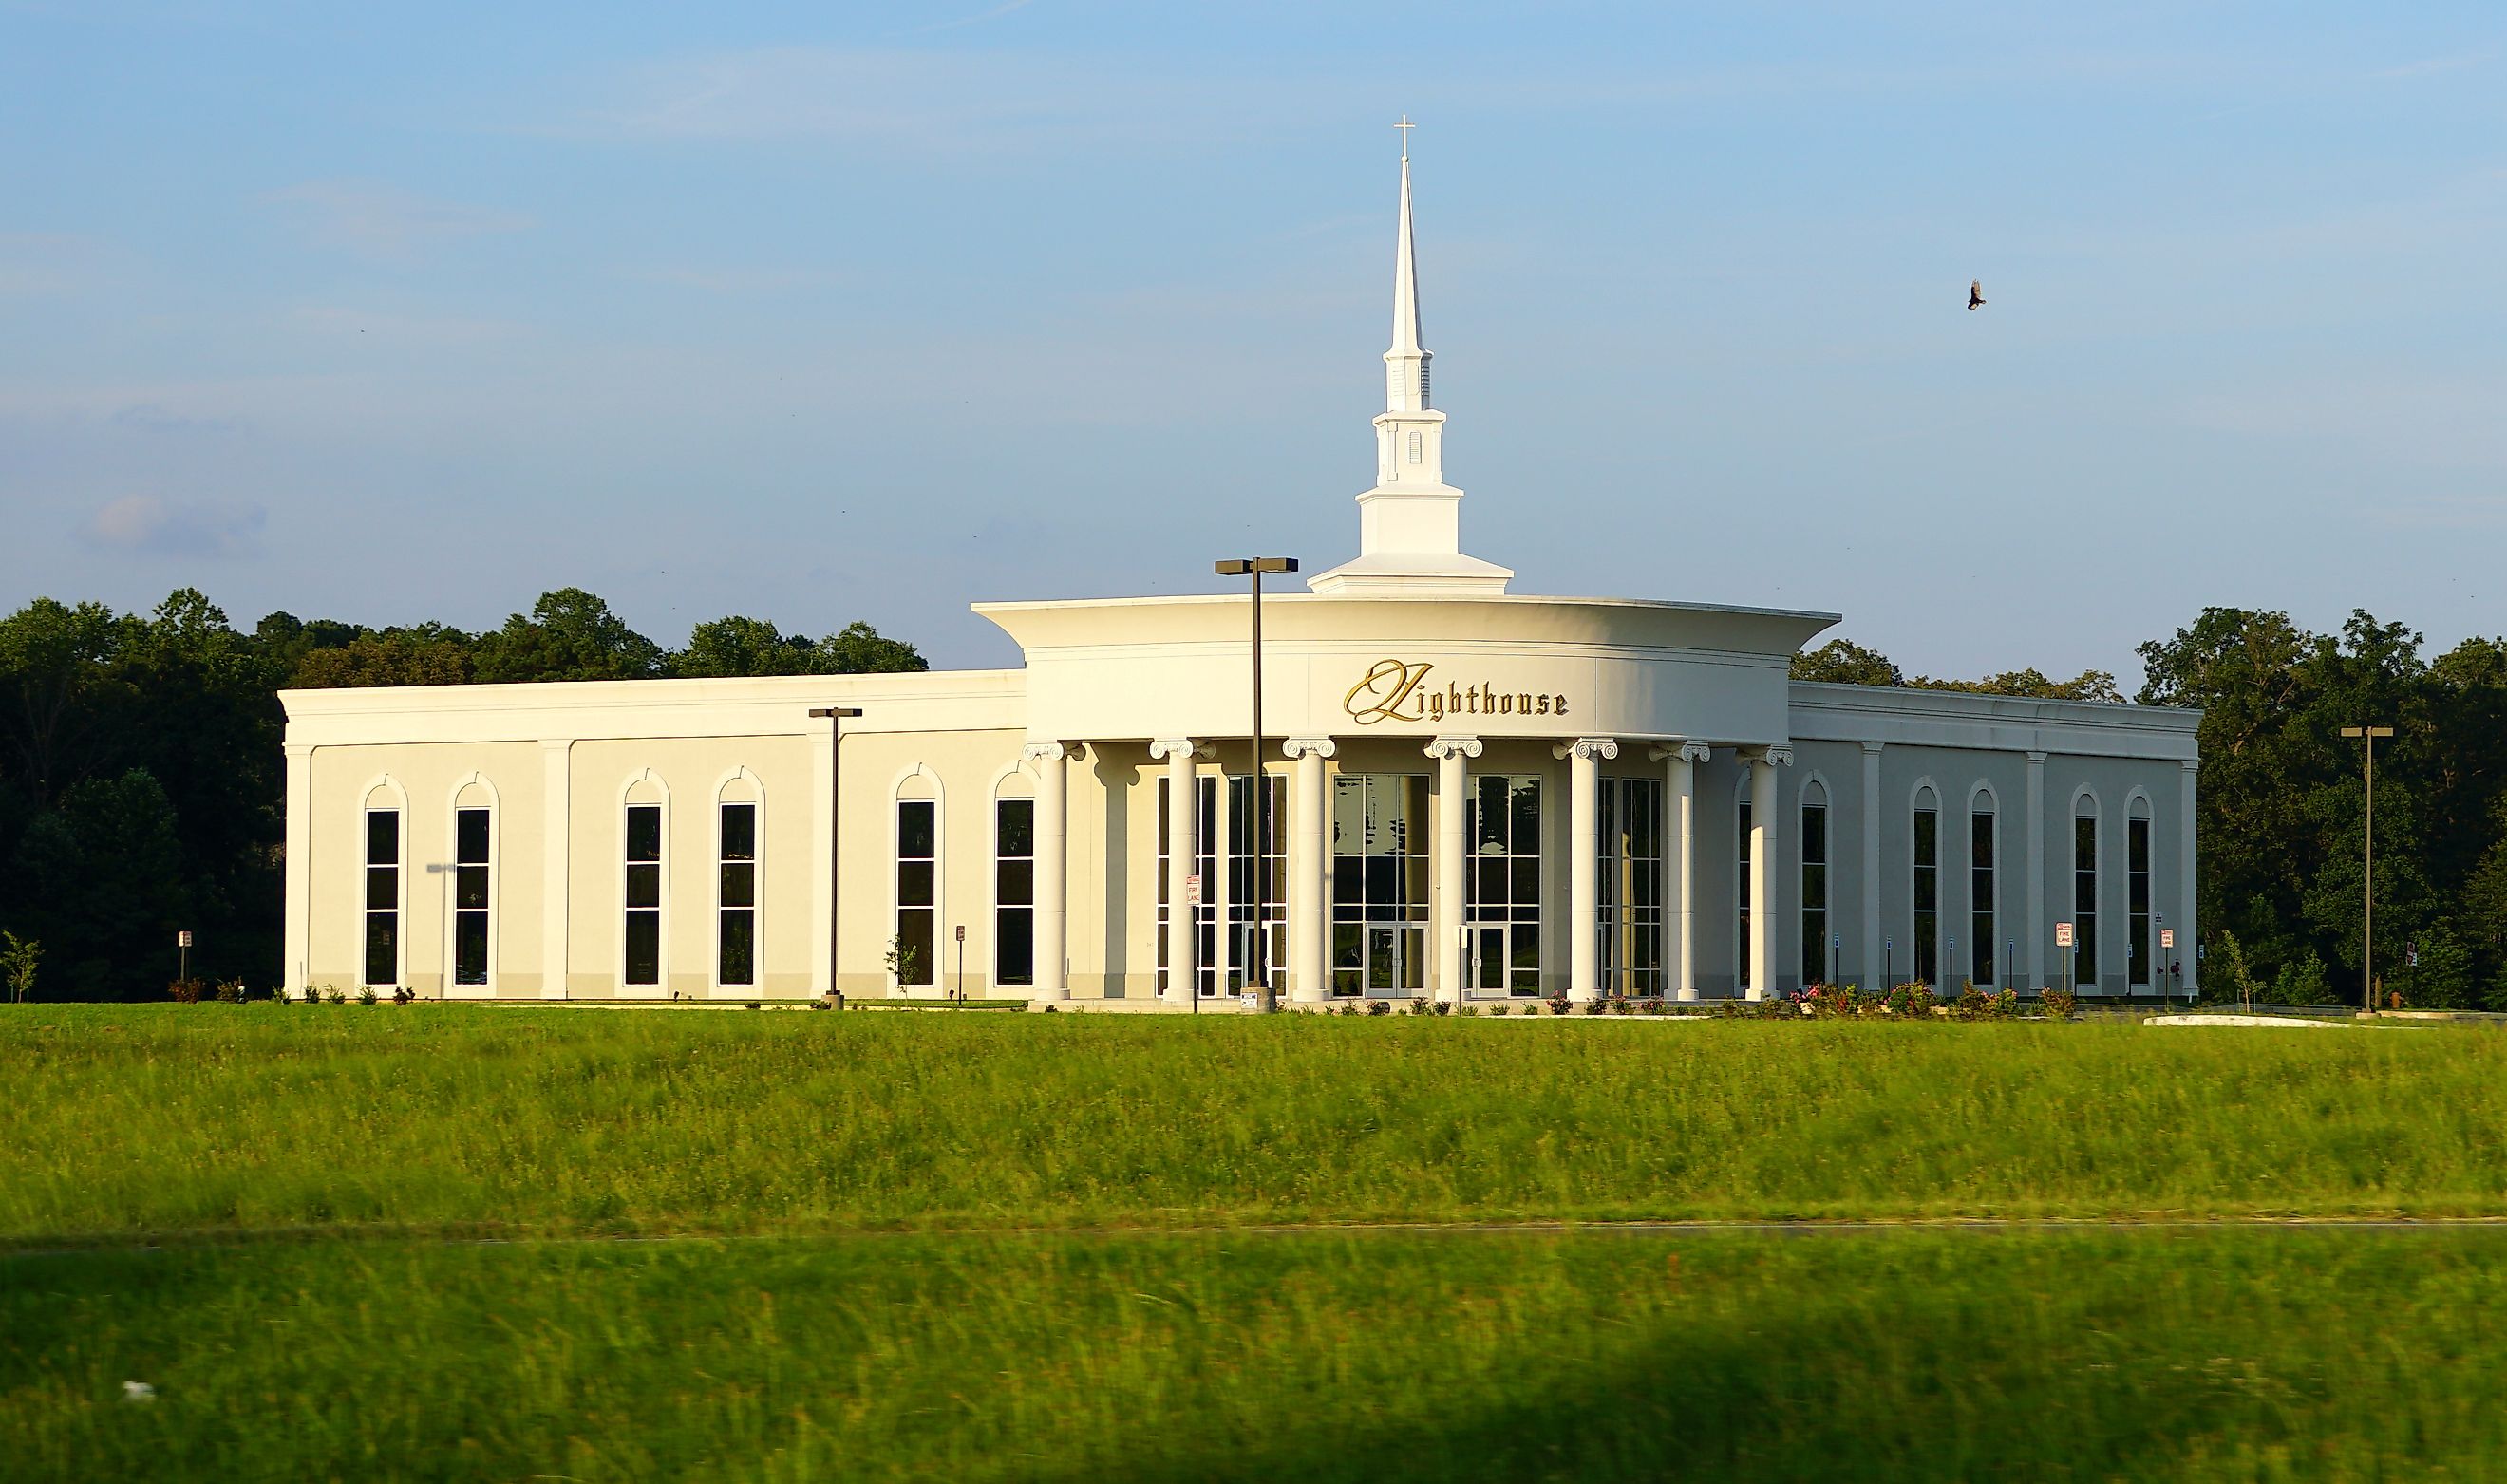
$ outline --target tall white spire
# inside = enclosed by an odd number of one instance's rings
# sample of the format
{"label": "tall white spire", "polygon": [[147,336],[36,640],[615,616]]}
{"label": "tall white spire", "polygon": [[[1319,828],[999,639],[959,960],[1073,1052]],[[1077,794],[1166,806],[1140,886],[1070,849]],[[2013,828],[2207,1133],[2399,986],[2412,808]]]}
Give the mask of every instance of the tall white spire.
{"label": "tall white spire", "polygon": [[1405,117],[1397,127],[1403,130],[1392,343],[1385,358],[1388,369],[1388,412],[1419,412],[1430,408],[1429,364],[1434,357],[1422,345],[1413,230],[1410,164],[1407,149],[1407,130],[1414,127]]}
{"label": "tall white spire", "polygon": [[1421,344],[1408,132],[1414,127],[1404,115],[1396,127],[1402,131],[1392,344],[1384,356],[1387,372],[1387,410],[1376,417],[1379,465],[1377,486],[1358,496],[1362,517],[1362,550],[1359,559],[1310,578],[1310,589],[1324,595],[1464,596],[1504,593],[1512,571],[1460,553],[1458,509],[1464,491],[1444,484],[1440,459],[1444,415],[1431,407],[1429,366],[1434,356]]}

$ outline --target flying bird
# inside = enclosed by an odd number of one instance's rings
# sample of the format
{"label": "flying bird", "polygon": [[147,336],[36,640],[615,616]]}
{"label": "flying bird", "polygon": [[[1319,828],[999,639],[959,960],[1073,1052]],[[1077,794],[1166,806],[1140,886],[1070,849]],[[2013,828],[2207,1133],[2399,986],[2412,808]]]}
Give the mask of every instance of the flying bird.
{"label": "flying bird", "polygon": [[1967,308],[1972,311],[1985,305],[1987,301],[1982,297],[1980,289],[1980,280],[1972,280],[1970,300],[1967,305]]}

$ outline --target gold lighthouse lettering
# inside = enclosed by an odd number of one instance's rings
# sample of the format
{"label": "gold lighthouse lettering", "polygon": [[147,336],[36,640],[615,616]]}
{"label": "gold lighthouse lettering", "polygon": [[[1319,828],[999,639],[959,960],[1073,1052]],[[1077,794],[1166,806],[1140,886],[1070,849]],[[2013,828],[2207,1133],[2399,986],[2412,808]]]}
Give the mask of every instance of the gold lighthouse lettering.
{"label": "gold lighthouse lettering", "polygon": [[1568,716],[1569,701],[1564,695],[1499,690],[1493,681],[1468,685],[1448,681],[1441,689],[1429,683],[1433,664],[1387,658],[1375,663],[1345,695],[1344,706],[1349,715],[1363,726],[1383,722],[1440,722],[1457,716]]}

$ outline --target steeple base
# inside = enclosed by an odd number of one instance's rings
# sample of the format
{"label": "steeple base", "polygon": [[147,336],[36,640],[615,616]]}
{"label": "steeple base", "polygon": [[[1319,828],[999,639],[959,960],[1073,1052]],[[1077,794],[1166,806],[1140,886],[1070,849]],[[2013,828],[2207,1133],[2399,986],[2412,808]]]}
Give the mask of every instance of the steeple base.
{"label": "steeple base", "polygon": [[1459,552],[1459,506],[1464,491],[1441,484],[1424,489],[1376,489],[1357,497],[1362,511],[1362,556],[1310,579],[1310,590],[1322,596],[1503,596],[1513,571]]}

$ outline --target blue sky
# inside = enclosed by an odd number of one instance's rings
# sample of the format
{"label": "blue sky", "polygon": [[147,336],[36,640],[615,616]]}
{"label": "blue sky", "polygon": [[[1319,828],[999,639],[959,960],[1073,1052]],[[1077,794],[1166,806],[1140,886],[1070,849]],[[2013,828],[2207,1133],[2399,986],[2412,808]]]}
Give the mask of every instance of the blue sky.
{"label": "blue sky", "polygon": [[265,611],[490,627],[551,586],[591,587],[662,642],[729,611],[815,633],[864,617],[953,666],[1015,661],[969,599],[1211,590],[1210,559],[1258,549],[1327,566],[1353,552],[1387,329],[1397,114],[1414,117],[1423,307],[1470,551],[1518,568],[1517,590],[1817,607],[1915,671],[2117,669],[2208,602],[2278,607],[2320,627],[2362,605],[2445,642],[2497,631],[2507,509],[2507,16],[2494,5],[1794,7],[968,4],[847,6],[0,4],[0,600],[49,594],[138,606],[193,583],[247,624]]}

